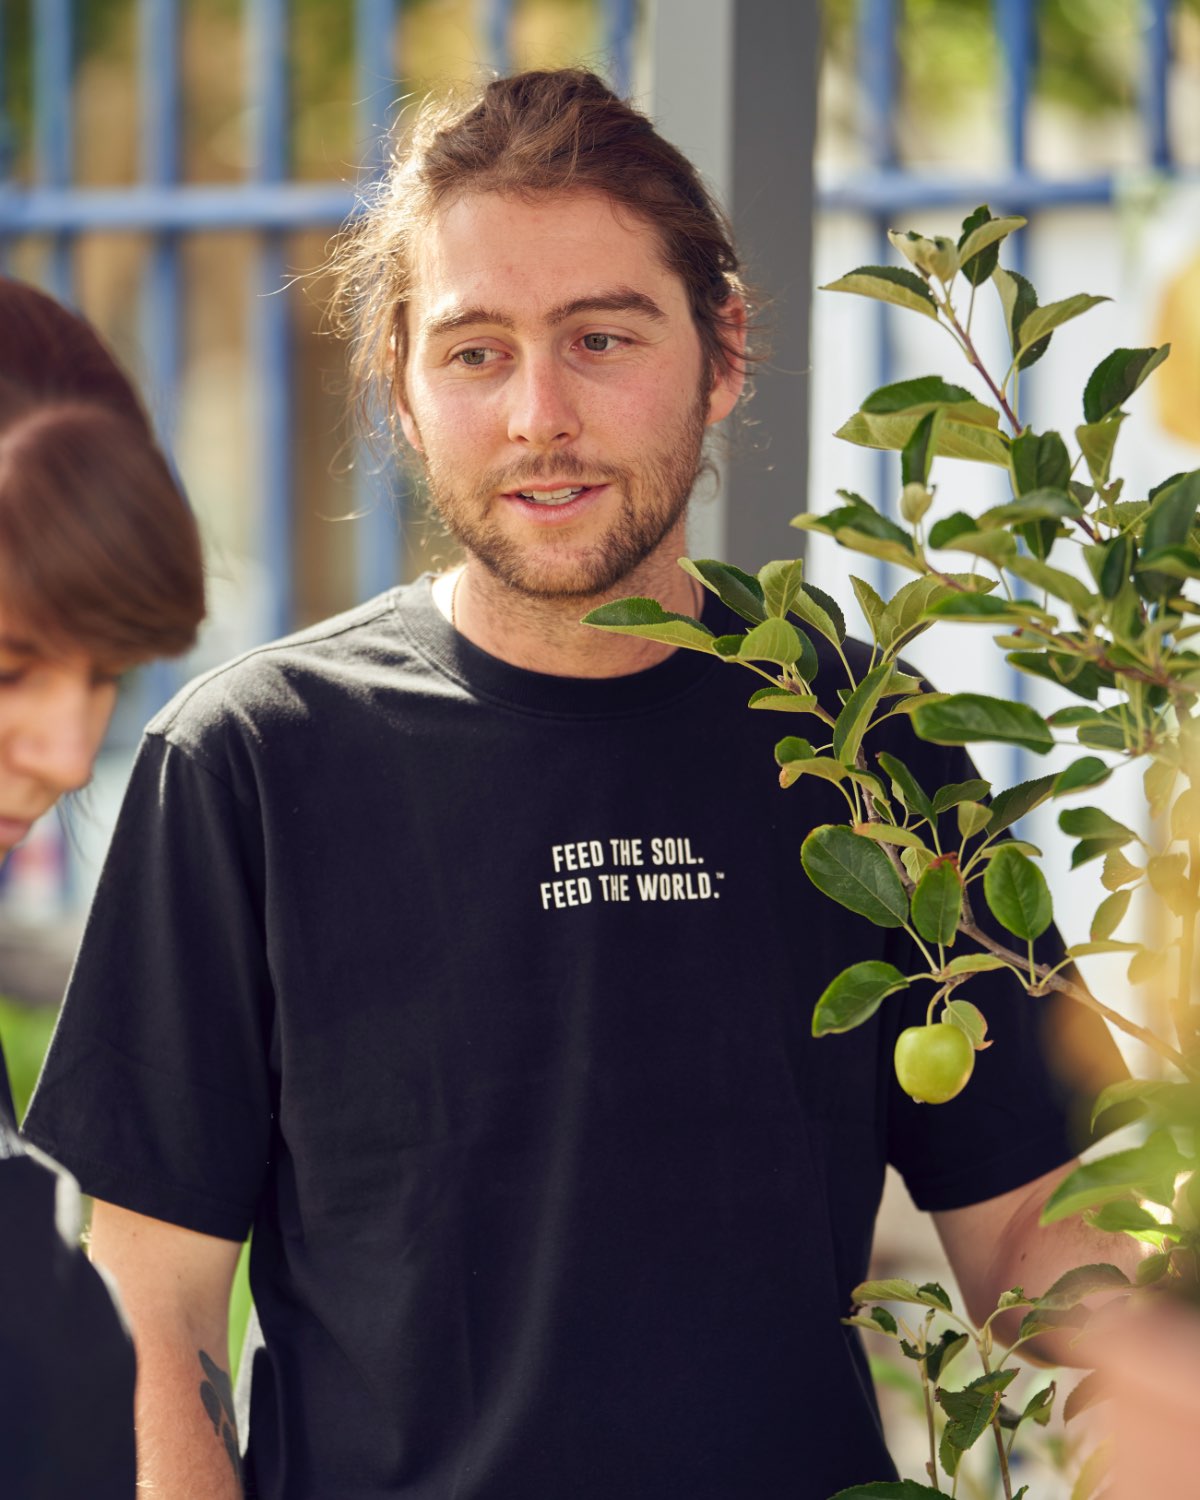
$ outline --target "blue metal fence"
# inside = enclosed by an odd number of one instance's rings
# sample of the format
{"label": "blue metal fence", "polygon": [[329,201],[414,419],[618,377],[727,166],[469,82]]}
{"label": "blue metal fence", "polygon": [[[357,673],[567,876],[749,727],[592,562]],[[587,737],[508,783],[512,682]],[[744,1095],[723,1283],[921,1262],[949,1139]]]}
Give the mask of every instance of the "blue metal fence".
{"label": "blue metal fence", "polygon": [[[31,180],[24,184],[13,177],[15,152],[3,152],[5,101],[0,96],[0,265],[23,236],[47,236],[50,246],[42,276],[47,288],[68,302],[75,300],[75,247],[81,234],[134,230],[150,236],[151,248],[144,278],[141,335],[148,400],[169,450],[174,430],[182,351],[181,251],[188,235],[246,229],[258,235],[253,327],[255,384],[262,396],[256,551],[269,589],[266,626],[277,634],[295,624],[294,426],[289,306],[284,295],[286,237],[294,231],[337,227],[355,207],[355,185],[343,181],[303,182],[292,178],[290,149],[289,42],[293,17],[287,0],[246,0],[248,94],[254,105],[251,169],[245,181],[214,185],[181,181],[181,0],[130,0],[137,5],[141,159],[139,180],[129,187],[83,187],[76,184],[73,158],[77,0],[38,0],[33,7],[33,139]],[[401,14],[400,0],[355,0],[353,17],[356,159],[368,175],[381,166],[380,139],[405,66],[398,54]],[[361,517],[355,532],[356,586],[363,595],[394,582],[398,555],[395,517],[381,500],[391,487],[390,476],[365,474],[360,481]],[[636,20],[634,0],[598,0],[614,82],[629,86]],[[485,0],[481,29],[494,66],[509,65],[515,15],[514,0]],[[0,59],[8,40],[0,26]]]}

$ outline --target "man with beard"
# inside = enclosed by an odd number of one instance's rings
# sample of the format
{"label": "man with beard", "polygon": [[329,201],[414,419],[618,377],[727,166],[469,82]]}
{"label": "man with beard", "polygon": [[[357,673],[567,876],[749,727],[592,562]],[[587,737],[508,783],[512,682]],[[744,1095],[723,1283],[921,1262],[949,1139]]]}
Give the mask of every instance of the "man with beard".
{"label": "man with beard", "polygon": [[[582,627],[582,614],[609,599],[644,594],[721,632],[735,625],[676,565],[705,432],[733,411],[745,377],[746,294],[727,227],[686,160],[591,74],[572,71],[499,79],[465,107],[433,109],[339,258],[362,390],[383,389],[465,563],[258,651],[192,685],[149,727],[29,1128],[97,1197],[93,1252],[120,1282],[138,1342],[142,1479],[164,1497],[240,1493],[227,1387],[225,1317],[238,1244],[253,1227],[251,1278],[265,1343],[255,1354],[244,1493],[293,1500],[803,1499],[889,1474],[861,1346],[838,1321],[864,1269],[886,1161],[894,1161],[938,1224],[973,1307],[1020,1279],[1035,1287],[1082,1253],[1065,1232],[1037,1232],[1037,1207],[1072,1151],[1023,1006],[991,1008],[1002,1066],[983,1058],[968,1093],[939,1114],[905,1099],[892,1079],[891,1047],[914,1007],[898,1002],[854,1035],[813,1043],[810,1007],[850,950],[909,961],[902,943],[814,897],[798,864],[803,832],[837,813],[817,789],[780,793],[771,774],[772,716],[745,713],[743,681],[714,658]],[[901,729],[889,744],[942,780],[962,779],[956,755],[914,746]]]}

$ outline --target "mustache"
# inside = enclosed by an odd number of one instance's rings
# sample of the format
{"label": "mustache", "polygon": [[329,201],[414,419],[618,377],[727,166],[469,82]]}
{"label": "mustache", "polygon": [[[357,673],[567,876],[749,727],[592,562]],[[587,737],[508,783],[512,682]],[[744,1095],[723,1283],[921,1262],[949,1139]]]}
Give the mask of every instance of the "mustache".
{"label": "mustache", "polygon": [[525,487],[536,481],[552,478],[568,481],[588,481],[594,484],[626,480],[627,470],[617,467],[586,464],[576,456],[563,454],[555,457],[546,455],[531,458],[505,468],[488,471],[483,475],[479,487],[481,492],[509,491]]}

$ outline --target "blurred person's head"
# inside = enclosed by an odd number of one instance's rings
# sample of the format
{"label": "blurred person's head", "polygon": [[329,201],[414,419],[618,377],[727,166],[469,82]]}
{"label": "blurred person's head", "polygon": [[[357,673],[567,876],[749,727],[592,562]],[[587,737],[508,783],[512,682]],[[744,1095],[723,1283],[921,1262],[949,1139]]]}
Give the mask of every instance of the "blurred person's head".
{"label": "blurred person's head", "polygon": [[654,231],[663,265],[681,280],[701,344],[708,384],[746,369],[745,309],[750,299],[729,222],[689,160],[657,132],[651,121],[585,69],[528,72],[492,81],[470,99],[426,100],[377,194],[347,233],[334,256],[340,326],[352,339],[351,368],[356,399],[395,414],[403,404],[405,367],[411,334],[407,319],[423,239],[432,224],[452,205],[472,195],[491,194],[530,201],[576,195],[606,198],[617,212]]}
{"label": "blurred person's head", "polygon": [[156,656],[181,654],[192,645],[205,610],[201,544],[194,519],[174,480],[131,384],[92,328],[39,290],[0,276],[0,860],[59,796],[86,783],[114,706],[119,674]]}

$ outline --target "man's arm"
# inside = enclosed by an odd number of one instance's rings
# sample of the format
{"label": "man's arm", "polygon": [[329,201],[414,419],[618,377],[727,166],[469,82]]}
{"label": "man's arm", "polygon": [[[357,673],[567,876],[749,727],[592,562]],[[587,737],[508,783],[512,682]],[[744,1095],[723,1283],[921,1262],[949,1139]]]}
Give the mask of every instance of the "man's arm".
{"label": "man's arm", "polygon": [[198,1233],[97,1200],[91,1228],[91,1257],[115,1279],[132,1329],[138,1365],[135,1408],[139,1487],[162,1500],[183,1500],[198,1494],[209,1500],[242,1500],[242,1485],[228,1361],[228,1306],[240,1247],[237,1243]]}
{"label": "man's arm", "polygon": [[[1019,1285],[1029,1296],[1041,1296],[1064,1272],[1081,1265],[1104,1263],[1117,1265],[1131,1280],[1147,1248],[1124,1235],[1092,1229],[1075,1216],[1044,1227],[1038,1223],[1041,1210],[1057,1184],[1079,1165],[1074,1160],[1014,1190],[967,1207],[936,1212],[932,1216],[970,1316],[978,1324],[988,1317],[1003,1292]],[[1083,1349],[1072,1346],[1073,1333],[1054,1333],[1042,1335],[1027,1348],[1037,1358],[1070,1366],[1089,1362]],[[1007,1342],[1014,1337],[1024,1310],[1015,1309],[994,1324],[998,1337]]]}

